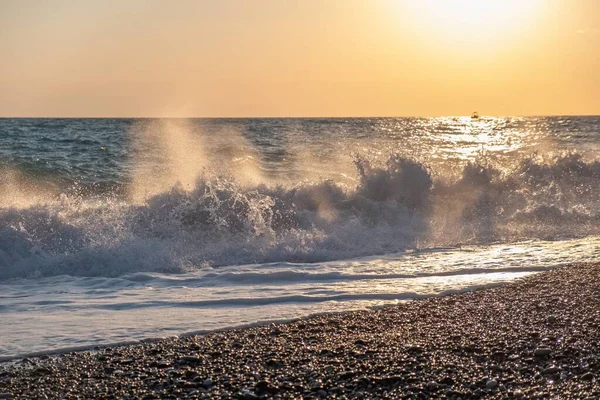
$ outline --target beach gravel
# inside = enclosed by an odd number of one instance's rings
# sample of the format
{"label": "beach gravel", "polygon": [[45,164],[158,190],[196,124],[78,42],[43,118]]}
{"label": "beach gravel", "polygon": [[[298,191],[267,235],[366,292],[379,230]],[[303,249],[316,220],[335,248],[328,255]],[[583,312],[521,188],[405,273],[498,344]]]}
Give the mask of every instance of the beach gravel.
{"label": "beach gravel", "polygon": [[253,399],[431,399],[600,399],[600,264],[589,263],[561,267],[496,288],[414,301],[375,310],[318,316],[286,323],[193,336],[49,356],[29,358],[0,364],[0,399],[174,399],[178,398]]}

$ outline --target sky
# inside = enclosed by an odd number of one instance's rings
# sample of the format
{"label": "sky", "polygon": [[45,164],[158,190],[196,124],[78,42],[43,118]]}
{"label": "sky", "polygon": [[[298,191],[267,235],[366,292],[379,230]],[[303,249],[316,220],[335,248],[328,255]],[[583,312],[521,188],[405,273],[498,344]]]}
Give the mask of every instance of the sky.
{"label": "sky", "polygon": [[0,0],[0,117],[314,117],[470,115],[475,109],[482,115],[600,115],[600,0],[147,0]]}

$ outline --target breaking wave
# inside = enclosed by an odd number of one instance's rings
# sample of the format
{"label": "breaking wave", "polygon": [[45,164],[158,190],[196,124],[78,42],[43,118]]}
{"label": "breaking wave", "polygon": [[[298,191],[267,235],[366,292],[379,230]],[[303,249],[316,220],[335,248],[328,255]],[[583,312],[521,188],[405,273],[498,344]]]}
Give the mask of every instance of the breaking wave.
{"label": "breaking wave", "polygon": [[240,179],[235,172],[204,168],[194,170],[196,178],[185,184],[164,185],[142,198],[125,189],[126,184],[102,186],[102,190],[66,190],[58,181],[42,192],[36,184],[23,184],[23,174],[3,172],[0,217],[0,279],[61,275],[94,276],[115,276],[136,272],[184,272],[211,266],[274,262],[314,262],[403,251],[407,249],[464,244],[475,244],[533,239],[551,240],[600,234],[600,162],[585,160],[575,152],[546,158],[532,153],[510,166],[495,164],[484,157],[466,164],[458,174],[447,174],[440,166],[432,167],[413,159],[393,154],[383,162],[355,156],[355,184],[330,179],[285,183]]}

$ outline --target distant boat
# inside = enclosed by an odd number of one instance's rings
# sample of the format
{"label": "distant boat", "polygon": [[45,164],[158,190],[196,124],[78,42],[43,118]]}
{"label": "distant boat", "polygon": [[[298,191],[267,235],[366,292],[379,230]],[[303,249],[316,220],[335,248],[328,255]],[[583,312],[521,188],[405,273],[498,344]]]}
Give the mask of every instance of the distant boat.
{"label": "distant boat", "polygon": [[479,115],[477,111],[476,111],[472,113],[471,118],[472,119],[479,119]]}

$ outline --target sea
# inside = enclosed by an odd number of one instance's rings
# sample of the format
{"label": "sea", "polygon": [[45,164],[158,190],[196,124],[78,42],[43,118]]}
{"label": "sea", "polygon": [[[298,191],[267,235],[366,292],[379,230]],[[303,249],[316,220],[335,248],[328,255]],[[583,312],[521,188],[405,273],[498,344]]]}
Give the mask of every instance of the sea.
{"label": "sea", "polygon": [[423,298],[496,286],[561,265],[598,259],[600,246],[600,116],[484,117],[412,118],[180,119],[0,119],[0,360],[283,321],[319,314],[380,307]]}

